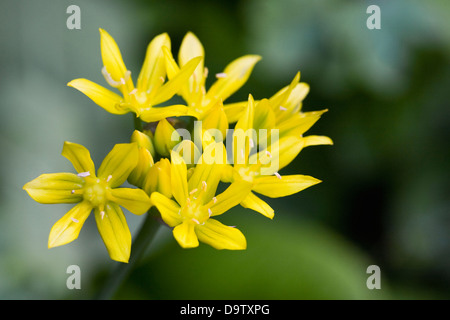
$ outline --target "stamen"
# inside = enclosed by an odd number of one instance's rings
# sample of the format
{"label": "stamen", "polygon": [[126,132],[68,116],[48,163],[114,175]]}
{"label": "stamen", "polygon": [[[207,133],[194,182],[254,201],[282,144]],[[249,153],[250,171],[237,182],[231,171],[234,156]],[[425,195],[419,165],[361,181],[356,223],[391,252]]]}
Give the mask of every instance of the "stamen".
{"label": "stamen", "polygon": [[106,182],[109,182],[111,180],[112,176],[113,175],[109,175],[106,180]]}
{"label": "stamen", "polygon": [[206,90],[204,86],[202,86],[201,89],[203,95],[206,95]]}
{"label": "stamen", "polygon": [[200,222],[194,218],[191,219],[191,220],[198,224],[200,224]]}
{"label": "stamen", "polygon": [[217,201],[217,198],[215,197],[212,198],[213,200],[214,205]]}
{"label": "stamen", "polygon": [[286,111],[287,109],[287,108],[280,106],[279,109],[283,111]]}
{"label": "stamen", "polygon": [[76,218],[71,217],[71,220],[76,223],[80,222],[78,221],[80,220],[74,219]]}
{"label": "stamen", "polygon": [[100,211],[100,214],[102,221],[105,215],[105,212],[104,211]]}
{"label": "stamen", "polygon": [[192,192],[191,190],[189,194],[191,195],[197,192],[199,190],[196,188],[192,190]]}
{"label": "stamen", "polygon": [[85,177],[90,176],[90,172],[89,171],[87,172],[83,172],[76,174],[80,177]]}
{"label": "stamen", "polygon": [[272,156],[270,152],[266,150],[266,154],[270,159]]}
{"label": "stamen", "polygon": [[75,192],[75,190],[71,190],[71,194],[74,194]]}
{"label": "stamen", "polygon": [[274,173],[277,178],[280,179],[282,178],[280,174],[277,172]]}
{"label": "stamen", "polygon": [[254,142],[252,138],[249,139],[250,147],[253,148],[254,146]]}
{"label": "stamen", "polygon": [[204,78],[207,78],[209,71],[207,67],[205,67],[204,70]]}
{"label": "stamen", "polygon": [[209,217],[211,217],[212,213],[211,209],[209,207],[208,209]]}
{"label": "stamen", "polygon": [[129,94],[129,95],[133,95],[133,94],[137,93],[138,89],[136,88],[132,90]]}
{"label": "stamen", "polygon": [[105,65],[102,69],[102,73],[105,79],[110,86],[118,88],[121,84],[120,82],[116,81],[111,77],[110,73],[107,72],[106,66]]}
{"label": "stamen", "polygon": [[242,159],[243,158],[246,157],[244,155],[244,151],[242,148],[240,151]]}
{"label": "stamen", "polygon": [[191,205],[191,199],[188,197],[186,200],[186,205],[189,206]]}
{"label": "stamen", "polygon": [[207,187],[207,185],[206,181],[202,181],[202,190],[205,191],[206,191]]}
{"label": "stamen", "polygon": [[227,74],[222,72],[223,73],[217,73],[216,76],[218,78],[226,78],[227,76]]}
{"label": "stamen", "polygon": [[162,83],[164,83],[165,79],[165,78],[161,76],[160,78],[159,78]]}

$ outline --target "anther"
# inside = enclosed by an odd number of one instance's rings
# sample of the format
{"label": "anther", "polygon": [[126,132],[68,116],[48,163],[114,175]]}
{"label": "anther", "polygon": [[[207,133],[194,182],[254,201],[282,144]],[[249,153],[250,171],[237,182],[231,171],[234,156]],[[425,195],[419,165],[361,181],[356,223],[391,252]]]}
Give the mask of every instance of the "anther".
{"label": "anther", "polygon": [[217,201],[217,198],[215,197],[212,198],[214,205]]}
{"label": "anther", "polygon": [[274,173],[277,178],[280,179],[282,178],[280,174],[277,172]]}
{"label": "anther", "polygon": [[108,182],[112,179],[112,175],[109,175],[106,180],[106,182]]}
{"label": "anther", "polygon": [[206,181],[202,181],[202,190],[205,191],[206,191],[207,187],[207,185]]}
{"label": "anther", "polygon": [[100,214],[102,221],[105,215],[105,212],[104,211],[100,211]]}
{"label": "anther", "polygon": [[211,209],[209,207],[208,209],[209,217],[211,217],[212,213]]}
{"label": "anther", "polygon": [[80,221],[72,217],[71,220],[76,223],[77,223]]}
{"label": "anther", "polygon": [[196,188],[192,190],[192,192],[191,190],[189,194],[191,195],[197,192],[199,190]]}
{"label": "anther", "polygon": [[114,80],[110,74],[110,73],[107,72],[106,66],[105,65],[102,69],[102,73],[105,79],[110,86],[118,88],[121,84],[120,82]]}
{"label": "anther", "polygon": [[223,73],[217,73],[216,76],[218,78],[226,78],[227,76],[227,74],[222,72]]}
{"label": "anther", "polygon": [[132,90],[129,94],[129,95],[133,95],[133,94],[137,93],[138,89],[136,88]]}
{"label": "anther", "polygon": [[165,79],[165,78],[161,76],[160,78],[159,78],[162,83],[164,83]]}
{"label": "anther", "polygon": [[266,150],[266,154],[270,159],[272,156],[270,152]]}
{"label": "anther", "polygon": [[283,111],[286,111],[287,109],[287,108],[280,106],[279,109]]}
{"label": "anther", "polygon": [[198,224],[200,224],[200,222],[194,218],[191,219],[191,220]]}
{"label": "anther", "polygon": [[71,194],[74,194],[75,192],[75,190],[71,190]]}
{"label": "anther", "polygon": [[89,171],[87,172],[81,172],[77,174],[79,177],[85,177],[90,176],[90,172]]}

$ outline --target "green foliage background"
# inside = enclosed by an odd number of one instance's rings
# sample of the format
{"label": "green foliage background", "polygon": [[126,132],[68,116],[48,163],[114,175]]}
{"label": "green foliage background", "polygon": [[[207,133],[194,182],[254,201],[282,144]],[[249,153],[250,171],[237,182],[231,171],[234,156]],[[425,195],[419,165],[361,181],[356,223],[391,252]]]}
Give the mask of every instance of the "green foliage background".
{"label": "green foliage background", "polygon": [[[193,250],[182,250],[176,245],[168,229],[162,228],[144,260],[118,292],[116,298],[127,299],[450,299],[450,232],[449,163],[450,9],[446,0],[345,1],[269,0],[197,1],[39,0],[3,0],[0,5],[1,69],[0,98],[0,299],[90,299],[94,296],[116,263],[109,259],[96,229],[94,219],[88,219],[77,241],[60,248],[47,250],[47,239],[50,228],[70,206],[62,205],[40,205],[31,200],[21,188],[25,183],[42,173],[72,171],[72,166],[60,154],[64,140],[85,144],[98,164],[115,143],[127,142],[132,129],[132,118],[108,114],[80,93],[65,84],[73,79],[83,77],[107,85],[102,77],[98,27],[104,28],[117,40],[128,68],[137,77],[149,41],[160,32],[169,32],[175,53],[186,31],[193,31],[203,43],[210,75],[221,72],[227,63],[246,53],[260,54],[263,58],[257,65],[248,83],[232,99],[236,101],[246,99],[250,92],[257,99],[270,96],[291,81],[297,71],[301,71],[302,80],[310,84],[311,91],[304,103],[304,110],[330,109],[309,132],[332,137],[336,145],[306,148],[282,174],[293,172],[311,175],[324,182],[294,196],[269,201],[277,211],[272,221],[251,211],[237,208],[223,217],[222,221],[238,226],[249,239],[246,252],[222,252],[203,246]],[[71,291],[66,288],[66,267],[73,263],[82,269],[82,290]],[[366,29],[367,7],[372,4],[381,6],[382,30]],[[371,263],[381,267],[382,290],[368,290],[366,269]],[[81,8],[81,30],[68,30],[66,8],[73,3]],[[126,213],[133,234],[143,219]]]}

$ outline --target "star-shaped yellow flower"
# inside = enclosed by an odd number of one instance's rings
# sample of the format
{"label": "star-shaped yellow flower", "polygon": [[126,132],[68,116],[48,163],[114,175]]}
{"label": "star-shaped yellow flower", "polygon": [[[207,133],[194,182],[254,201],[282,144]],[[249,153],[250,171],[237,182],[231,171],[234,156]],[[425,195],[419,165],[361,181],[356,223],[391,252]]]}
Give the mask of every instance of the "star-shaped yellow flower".
{"label": "star-shaped yellow flower", "polygon": [[[207,91],[205,87],[205,82],[208,75],[208,70],[204,65],[204,59],[202,59],[189,79],[181,89],[180,94],[187,103],[189,107],[189,115],[196,117],[199,120],[204,120],[211,110],[219,104],[218,111],[225,117],[225,109],[232,117],[234,113],[242,111],[244,106],[240,105],[230,108],[220,105],[246,83],[255,65],[262,58],[258,55],[246,55],[236,59],[227,65],[223,72],[216,74],[217,79]],[[166,58],[167,72],[169,79],[174,78],[178,73],[180,68],[185,68],[188,63],[194,58],[199,56],[204,58],[205,55],[203,46],[199,40],[192,32],[188,32],[181,43],[178,58],[178,64],[174,59],[170,51],[165,47],[164,52]]]}
{"label": "star-shaped yellow flower", "polygon": [[122,114],[133,112],[144,121],[149,122],[158,121],[166,117],[186,115],[188,108],[183,105],[176,105],[160,107],[156,106],[169,100],[176,94],[192,74],[202,58],[195,57],[185,64],[181,70],[172,76],[170,80],[165,83],[166,73],[165,58],[162,50],[164,47],[170,50],[171,44],[170,39],[167,33],[160,34],[153,39],[148,46],[145,59],[135,87],[130,72],[124,64],[121,53],[114,39],[104,30],[100,28],[101,44],[101,53],[104,66],[102,72],[109,85],[119,90],[122,96],[99,85],[87,79],[75,79],[67,84],[82,92],[101,107],[113,114]]}
{"label": "star-shaped yellow flower", "polygon": [[70,173],[59,173],[43,174],[28,183],[23,187],[34,200],[40,203],[50,204],[61,203],[78,203],[61,218],[51,229],[47,246],[50,248],[66,244],[76,239],[84,223],[94,209],[97,227],[111,258],[117,261],[128,262],[131,248],[131,235],[123,212],[119,205],[136,214],[144,214],[150,208],[150,199],[142,189],[118,188],[127,178],[131,171],[135,168],[138,161],[138,149],[136,143],[128,144],[117,144],[104,159],[96,174],[94,165],[89,152],[84,146],[65,141],[62,153],[73,165],[78,174]]}
{"label": "star-shaped yellow flower", "polygon": [[[268,100],[264,99],[256,103],[250,94],[247,107],[235,127],[233,135],[232,165],[227,165],[222,176],[223,181],[232,182],[243,180],[252,184],[252,192],[242,201],[241,205],[259,212],[272,219],[275,212],[268,204],[253,193],[258,193],[268,197],[275,198],[291,195],[301,191],[322,181],[308,175],[289,175],[281,176],[278,171],[288,165],[306,145],[305,140],[298,132],[281,135],[279,129],[275,126],[276,119]],[[311,122],[307,117],[297,124],[304,127],[304,122]],[[264,128],[267,131],[259,131]],[[262,148],[257,149],[258,145]]]}
{"label": "star-shaped yellow flower", "polygon": [[238,204],[246,197],[250,190],[250,185],[243,181],[231,184],[224,192],[216,196],[215,195],[220,179],[223,163],[217,162],[218,156],[207,156],[215,146],[211,144],[205,151],[189,179],[186,164],[182,157],[175,151],[171,151],[171,182],[173,194],[175,201],[157,192],[152,193],[151,200],[160,212],[165,223],[174,228],[173,235],[182,248],[191,248],[199,246],[199,240],[217,249],[241,250],[246,248],[246,238],[237,228],[228,226],[211,217],[220,215]]}

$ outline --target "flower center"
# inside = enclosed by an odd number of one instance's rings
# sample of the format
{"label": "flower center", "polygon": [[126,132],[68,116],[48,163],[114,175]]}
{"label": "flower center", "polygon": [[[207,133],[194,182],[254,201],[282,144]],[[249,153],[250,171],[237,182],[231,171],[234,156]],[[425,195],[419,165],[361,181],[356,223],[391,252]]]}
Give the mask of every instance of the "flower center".
{"label": "flower center", "polygon": [[94,179],[85,179],[86,181],[83,194],[84,199],[90,202],[93,207],[104,207],[107,200],[107,193],[109,188],[106,182],[99,179]]}

